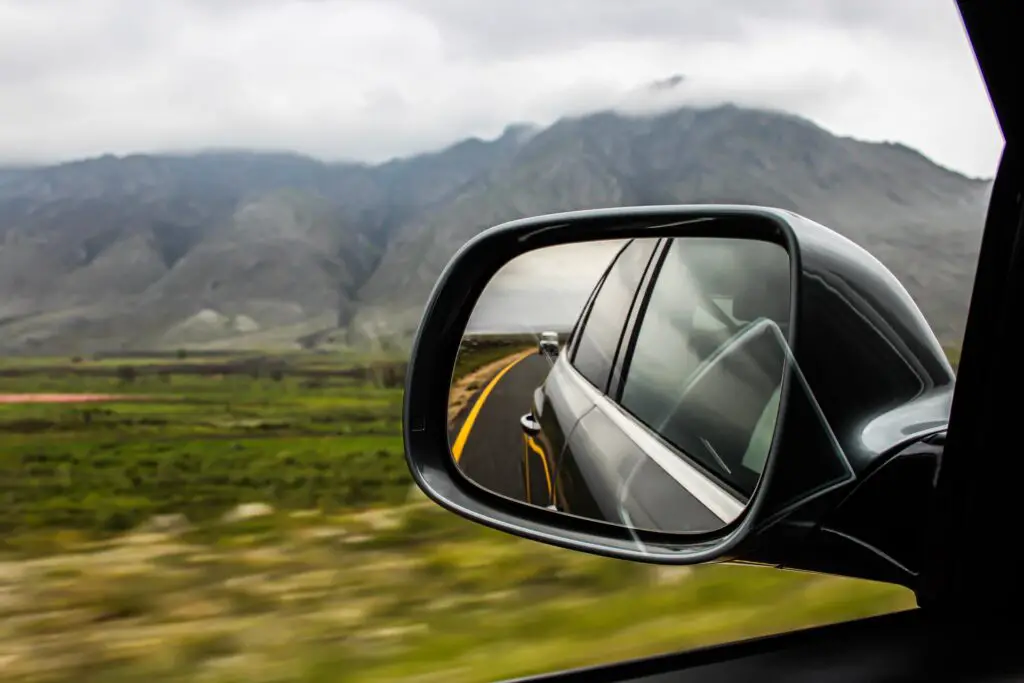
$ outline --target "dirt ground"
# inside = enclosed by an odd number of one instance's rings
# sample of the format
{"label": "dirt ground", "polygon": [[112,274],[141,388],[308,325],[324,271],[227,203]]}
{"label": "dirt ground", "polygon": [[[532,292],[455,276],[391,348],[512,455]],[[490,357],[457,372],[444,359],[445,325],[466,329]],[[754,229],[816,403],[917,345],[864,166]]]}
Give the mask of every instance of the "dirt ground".
{"label": "dirt ground", "polygon": [[28,393],[26,394],[0,394],[0,404],[54,403],[84,403],[135,400],[144,400],[144,397],[128,395],[98,394],[56,394]]}

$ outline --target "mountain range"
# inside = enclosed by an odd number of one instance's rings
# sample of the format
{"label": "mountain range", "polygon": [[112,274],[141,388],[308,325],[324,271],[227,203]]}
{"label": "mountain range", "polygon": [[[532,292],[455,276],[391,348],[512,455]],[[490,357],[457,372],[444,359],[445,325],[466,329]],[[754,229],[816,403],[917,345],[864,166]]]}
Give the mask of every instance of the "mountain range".
{"label": "mountain range", "polygon": [[901,279],[943,341],[956,344],[962,332],[991,182],[954,173],[902,144],[866,142],[838,136],[795,115],[728,105],[706,108],[683,107],[641,116],[608,111],[560,120],[549,126],[511,125],[496,140],[466,139],[440,151],[376,164],[330,163],[295,154],[234,151],[101,157],[49,166],[0,168],[0,354],[83,354],[101,351],[194,348],[280,348],[334,343],[369,345],[407,343],[437,275],[458,247],[484,228],[516,217],[582,208],[699,202],[761,204],[792,210],[829,226],[867,248]]}

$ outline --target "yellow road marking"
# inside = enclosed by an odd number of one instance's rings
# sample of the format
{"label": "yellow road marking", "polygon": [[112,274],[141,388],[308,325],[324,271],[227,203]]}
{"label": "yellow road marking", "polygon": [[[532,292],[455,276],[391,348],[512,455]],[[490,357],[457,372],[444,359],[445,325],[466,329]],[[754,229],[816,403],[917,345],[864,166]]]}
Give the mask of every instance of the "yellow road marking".
{"label": "yellow road marking", "polygon": [[538,454],[541,460],[543,467],[547,486],[548,498],[553,500],[552,491],[552,483],[545,453],[541,447],[534,441],[532,437],[528,436],[526,438],[528,448]]}
{"label": "yellow road marking", "polygon": [[529,437],[524,434],[524,448],[523,463],[525,483],[525,487],[526,503],[532,503],[530,476],[529,455],[529,448],[528,443]]}
{"label": "yellow road marking", "polygon": [[[452,449],[452,454],[457,464],[460,461],[464,447],[476,419],[486,400],[493,389],[502,378],[510,369],[533,353],[523,356],[513,361],[499,372],[487,385],[472,408],[461,428]],[[518,420],[518,415],[513,417]]]}

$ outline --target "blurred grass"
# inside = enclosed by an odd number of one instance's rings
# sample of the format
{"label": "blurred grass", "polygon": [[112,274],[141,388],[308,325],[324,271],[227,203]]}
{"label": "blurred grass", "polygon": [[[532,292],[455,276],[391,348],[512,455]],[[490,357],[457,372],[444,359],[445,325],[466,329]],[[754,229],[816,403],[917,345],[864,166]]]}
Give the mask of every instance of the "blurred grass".
{"label": "blurred grass", "polygon": [[[279,376],[190,372],[162,376],[140,361],[131,381],[118,376],[121,363],[111,363],[105,376],[55,372],[51,363],[24,363],[0,380],[0,392],[37,391],[133,393],[148,400],[84,405],[0,405],[0,532],[0,679],[62,682],[173,681],[490,681],[674,650],[913,607],[913,594],[897,587],[755,567],[715,565],[689,569],[656,567],[601,558],[527,542],[469,523],[426,502],[412,488],[400,446],[401,389],[395,373],[380,370],[340,377],[332,371],[355,368],[353,358],[288,357]],[[479,367],[510,353],[508,345],[477,350],[461,367]],[[224,515],[245,502],[269,505],[251,518],[225,522]]]}
{"label": "blurred grass", "polygon": [[569,552],[507,536],[466,522],[428,503],[417,503],[375,512],[332,515],[275,513],[261,518],[167,534],[131,534],[76,552],[0,564],[4,630],[0,645],[6,675],[53,681],[421,681],[491,681],[748,637],[912,607],[912,594],[892,586],[752,567],[720,565],[692,568],[661,568]]}

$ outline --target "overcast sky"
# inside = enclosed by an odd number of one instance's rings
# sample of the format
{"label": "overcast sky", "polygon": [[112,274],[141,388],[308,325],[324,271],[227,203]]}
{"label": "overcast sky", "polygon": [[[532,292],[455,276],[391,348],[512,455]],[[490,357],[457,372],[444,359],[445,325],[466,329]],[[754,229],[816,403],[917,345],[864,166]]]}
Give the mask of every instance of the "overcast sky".
{"label": "overcast sky", "polygon": [[612,259],[625,244],[625,240],[601,240],[588,242],[558,245],[527,252],[504,265],[492,279],[482,293],[467,325],[468,332],[536,332],[543,329],[566,331],[572,326],[591,292]]}
{"label": "overcast sky", "polygon": [[952,0],[0,0],[0,160],[57,160],[96,154],[206,147],[286,148],[326,158],[378,160],[435,148],[466,136],[494,137],[511,121],[551,122],[560,116],[613,107],[646,106],[639,92],[647,83],[681,73],[687,78],[656,104],[705,103],[728,100],[800,113],[835,132],[873,140],[897,140],[918,148],[940,163],[974,175],[993,176],[1002,140]]}

